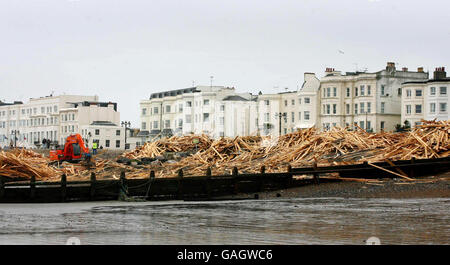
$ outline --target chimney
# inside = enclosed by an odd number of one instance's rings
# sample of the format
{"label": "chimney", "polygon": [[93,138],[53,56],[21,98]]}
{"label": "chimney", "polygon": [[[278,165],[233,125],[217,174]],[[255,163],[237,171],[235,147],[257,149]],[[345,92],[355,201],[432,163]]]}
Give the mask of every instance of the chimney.
{"label": "chimney", "polygon": [[334,72],[335,69],[333,68],[326,68],[326,71],[324,72],[331,73],[329,72]]}
{"label": "chimney", "polygon": [[437,67],[434,72],[434,74],[433,78],[436,79],[445,79],[446,77],[445,67]]}
{"label": "chimney", "polygon": [[407,67],[403,67],[402,70],[403,72],[407,72],[408,70],[408,68]]}
{"label": "chimney", "polygon": [[389,71],[395,71],[395,63],[393,62],[387,62],[386,70]]}
{"label": "chimney", "polygon": [[424,71],[423,72],[423,67],[418,67],[417,70],[417,72],[423,73]]}

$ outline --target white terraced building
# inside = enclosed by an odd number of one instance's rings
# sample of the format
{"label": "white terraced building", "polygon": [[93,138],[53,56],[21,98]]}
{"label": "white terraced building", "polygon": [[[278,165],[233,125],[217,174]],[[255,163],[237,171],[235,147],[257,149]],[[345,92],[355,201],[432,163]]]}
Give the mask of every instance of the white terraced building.
{"label": "white terraced building", "polygon": [[319,88],[319,81],[312,73],[305,73],[305,83],[299,91],[295,91],[272,94],[265,94],[253,95],[249,93],[237,93],[234,88],[219,86],[200,86],[151,94],[150,99],[140,101],[141,123],[139,137],[144,137],[148,141],[161,136],[195,134],[206,134],[214,138],[225,136],[229,137],[253,135],[279,135],[280,125],[277,113],[286,113],[281,122],[281,133],[283,134],[294,131],[298,128],[305,128],[314,126],[317,122],[317,92]]}
{"label": "white terraced building", "polygon": [[328,129],[336,126],[354,128],[356,124],[363,129],[378,132],[382,130],[389,131],[395,130],[395,126],[401,123],[401,109],[402,83],[410,81],[423,81],[428,79],[428,73],[423,72],[423,68],[418,68],[418,72],[410,71],[405,67],[401,71],[397,71],[394,63],[388,63],[386,69],[374,73],[358,72],[348,72],[344,74],[331,68],[327,68],[325,75],[320,81],[320,99],[319,103],[320,107],[319,125],[321,129]]}
{"label": "white terraced building", "polygon": [[450,120],[450,113],[448,109],[450,102],[449,90],[450,88],[450,78],[446,77],[445,67],[437,67],[433,74],[433,79],[424,81],[406,82],[402,84],[402,113],[401,117],[402,125],[407,121],[411,126],[420,125],[422,119],[427,120]]}
{"label": "white terraced building", "polygon": [[[66,136],[79,132],[92,147],[92,140],[100,140],[99,144],[106,147],[106,137],[111,142],[110,147],[114,149],[119,148],[124,148],[124,139],[123,128],[119,127],[120,115],[117,111],[117,104],[109,102],[98,102],[98,96],[62,95],[57,96],[49,96],[37,98],[31,98],[28,103],[16,102],[10,104],[6,103],[0,103],[0,147],[10,146],[15,144],[20,147],[32,148],[41,147],[44,139],[51,141],[53,147],[59,144],[64,144]],[[116,135],[117,130],[121,130],[120,135]],[[105,134],[105,137],[95,134],[98,133]],[[120,140],[120,147],[117,144],[116,140]],[[111,130],[115,130],[113,134]]]}

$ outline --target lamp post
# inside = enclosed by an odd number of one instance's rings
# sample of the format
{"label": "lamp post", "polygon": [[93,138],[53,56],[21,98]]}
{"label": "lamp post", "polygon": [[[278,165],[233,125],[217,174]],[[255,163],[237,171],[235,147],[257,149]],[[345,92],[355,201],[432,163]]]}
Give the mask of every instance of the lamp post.
{"label": "lamp post", "polygon": [[122,121],[121,123],[122,127],[125,127],[125,151],[127,148],[127,129],[131,126],[131,122],[129,121]]}
{"label": "lamp post", "polygon": [[11,135],[14,135],[14,148],[16,148],[16,147],[17,134],[20,134],[20,131],[18,130],[12,130],[11,133]]}
{"label": "lamp post", "polygon": [[279,136],[281,136],[281,118],[284,118],[285,122],[287,121],[287,113],[283,113],[279,112],[280,113],[275,113],[275,117],[279,119]]}

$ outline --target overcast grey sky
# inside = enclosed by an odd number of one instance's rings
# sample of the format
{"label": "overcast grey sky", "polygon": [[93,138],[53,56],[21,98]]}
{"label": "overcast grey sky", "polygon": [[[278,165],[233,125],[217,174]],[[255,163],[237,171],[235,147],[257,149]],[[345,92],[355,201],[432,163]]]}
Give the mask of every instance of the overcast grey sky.
{"label": "overcast grey sky", "polygon": [[0,100],[23,100],[55,93],[99,95],[101,101],[117,101],[122,120],[131,120],[133,127],[139,127],[139,101],[154,92],[192,86],[193,81],[199,85],[210,85],[210,75],[214,76],[213,85],[235,86],[239,92],[280,92],[286,87],[293,89],[302,84],[304,72],[315,72],[320,78],[327,66],[344,71],[362,70],[377,71],[385,67],[387,60],[414,69],[420,66],[431,71],[438,66],[450,67],[450,1],[378,0],[298,0],[294,1],[280,0],[163,0],[0,0]]}

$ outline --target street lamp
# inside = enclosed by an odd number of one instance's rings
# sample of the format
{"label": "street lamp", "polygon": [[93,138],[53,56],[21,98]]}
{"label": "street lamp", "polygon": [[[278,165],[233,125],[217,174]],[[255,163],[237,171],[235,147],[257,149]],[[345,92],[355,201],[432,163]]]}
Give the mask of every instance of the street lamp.
{"label": "street lamp", "polygon": [[125,151],[127,148],[127,129],[131,126],[131,122],[129,121],[122,121],[121,124],[122,127],[125,127]]}
{"label": "street lamp", "polygon": [[14,135],[14,148],[16,148],[16,147],[17,134],[20,134],[20,131],[18,130],[12,130],[11,133],[11,135]]}
{"label": "street lamp", "polygon": [[287,122],[287,113],[283,113],[279,112],[280,113],[275,113],[275,117],[279,119],[279,136],[281,136],[281,121],[282,119],[280,118],[284,118],[285,122]]}

